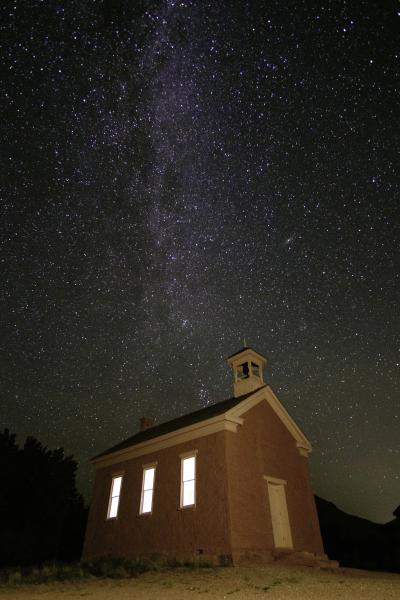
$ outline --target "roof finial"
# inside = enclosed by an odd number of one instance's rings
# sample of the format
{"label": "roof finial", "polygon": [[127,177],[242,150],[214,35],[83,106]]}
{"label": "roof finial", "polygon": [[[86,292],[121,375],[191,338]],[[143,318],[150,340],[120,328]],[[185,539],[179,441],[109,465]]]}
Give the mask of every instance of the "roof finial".
{"label": "roof finial", "polygon": [[244,336],[243,341],[244,347],[247,347],[247,342],[245,337]]}

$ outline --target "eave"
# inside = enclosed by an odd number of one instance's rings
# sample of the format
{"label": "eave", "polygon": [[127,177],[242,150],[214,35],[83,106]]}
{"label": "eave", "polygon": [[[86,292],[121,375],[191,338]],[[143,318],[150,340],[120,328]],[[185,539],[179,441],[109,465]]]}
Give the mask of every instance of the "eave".
{"label": "eave", "polygon": [[286,410],[272,390],[269,386],[265,386],[253,394],[231,409],[227,411],[226,415],[233,417],[241,417],[246,412],[264,400],[266,400],[275,413],[293,437],[299,452],[303,456],[308,456],[312,449],[311,444],[307,438]]}
{"label": "eave", "polygon": [[229,411],[220,415],[214,417],[157,437],[108,454],[103,456],[96,457],[90,460],[97,468],[101,468],[127,460],[148,454],[192,440],[222,431],[227,431],[236,432],[238,425],[242,425],[244,421],[241,417],[228,414]]}

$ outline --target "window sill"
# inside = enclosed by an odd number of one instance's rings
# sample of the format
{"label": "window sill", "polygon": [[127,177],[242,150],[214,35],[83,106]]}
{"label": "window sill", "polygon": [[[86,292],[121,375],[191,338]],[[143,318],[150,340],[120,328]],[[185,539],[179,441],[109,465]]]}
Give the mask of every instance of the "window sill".
{"label": "window sill", "polygon": [[139,513],[136,515],[138,519],[139,518],[148,517],[152,516],[153,513],[151,512],[147,512],[145,513]]}
{"label": "window sill", "polygon": [[188,505],[180,507],[177,508],[178,511],[184,511],[191,510],[195,510],[196,506],[195,504],[191,504],[193,505]]}

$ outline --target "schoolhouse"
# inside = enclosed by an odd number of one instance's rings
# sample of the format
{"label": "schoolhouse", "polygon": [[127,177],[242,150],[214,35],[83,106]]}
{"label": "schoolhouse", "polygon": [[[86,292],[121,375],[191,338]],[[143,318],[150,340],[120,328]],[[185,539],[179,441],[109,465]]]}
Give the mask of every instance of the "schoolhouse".
{"label": "schoolhouse", "polygon": [[96,472],[93,497],[90,508],[83,557],[88,558],[110,555],[135,559],[155,555],[178,560],[204,560],[227,564],[283,560],[306,564],[323,564],[327,562],[323,547],[310,478],[308,460],[311,444],[264,380],[265,357],[249,347],[245,347],[226,359],[233,372],[234,397],[158,425],[147,418],[141,419],[141,431],[92,459]]}

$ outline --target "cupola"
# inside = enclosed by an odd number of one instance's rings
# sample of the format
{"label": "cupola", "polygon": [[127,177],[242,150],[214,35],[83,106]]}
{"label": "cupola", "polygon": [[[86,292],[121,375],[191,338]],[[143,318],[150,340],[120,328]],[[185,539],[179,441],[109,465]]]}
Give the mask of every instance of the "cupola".
{"label": "cupola", "polygon": [[255,390],[264,385],[263,374],[263,369],[267,361],[261,354],[249,347],[244,348],[230,356],[226,359],[229,365],[233,369],[234,379],[234,398]]}

